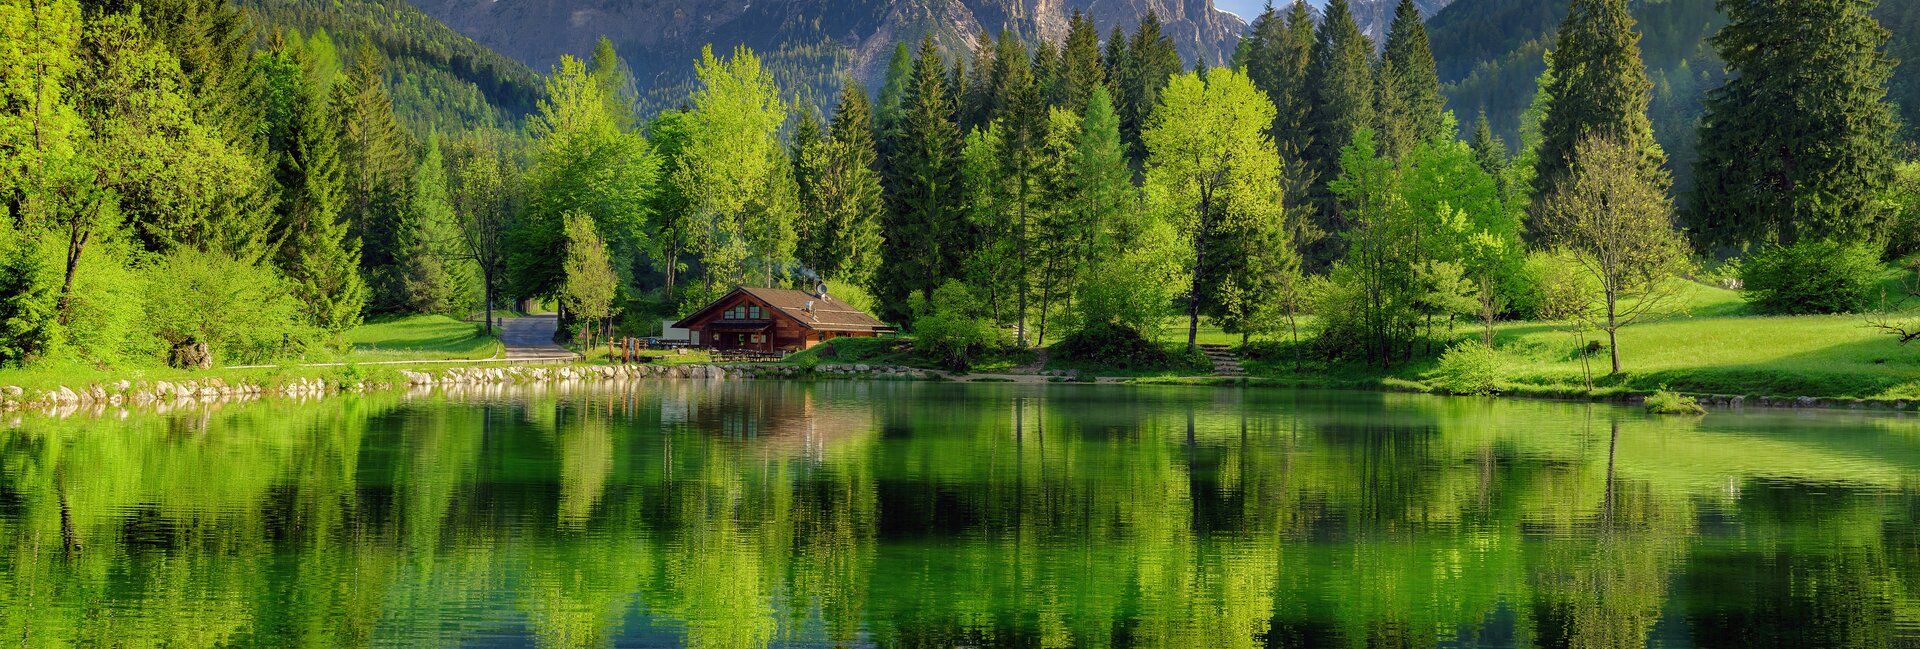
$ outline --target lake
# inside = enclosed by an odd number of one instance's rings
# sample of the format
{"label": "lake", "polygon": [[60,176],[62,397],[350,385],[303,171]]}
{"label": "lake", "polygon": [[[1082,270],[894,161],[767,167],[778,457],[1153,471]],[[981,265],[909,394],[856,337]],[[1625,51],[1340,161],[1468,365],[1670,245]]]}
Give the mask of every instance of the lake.
{"label": "lake", "polygon": [[1920,419],[1883,413],[1761,411],[1666,419],[1607,405],[1373,394],[1163,387],[862,382],[655,382],[610,386],[350,396],[303,404],[283,400],[121,417],[23,417],[0,429],[0,646],[945,647],[1912,647],[1920,637]]}

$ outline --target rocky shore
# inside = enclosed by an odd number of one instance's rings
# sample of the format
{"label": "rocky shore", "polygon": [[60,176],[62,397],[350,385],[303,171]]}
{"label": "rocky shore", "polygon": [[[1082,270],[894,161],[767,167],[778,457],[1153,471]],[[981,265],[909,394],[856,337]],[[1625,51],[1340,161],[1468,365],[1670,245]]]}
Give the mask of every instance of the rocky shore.
{"label": "rocky shore", "polygon": [[172,381],[121,381],[37,390],[15,386],[0,386],[0,411],[45,410],[54,413],[113,408],[170,407],[200,403],[248,400],[272,396],[314,398],[341,393],[447,385],[512,385],[563,382],[603,382],[651,379],[722,381],[817,378],[849,378],[903,380],[927,380],[941,377],[936,372],[899,366],[855,364],[806,367],[753,364],[715,365],[594,365],[463,367],[427,370],[398,369],[382,375],[349,380],[314,377],[278,377],[255,379],[211,377],[203,379]]}

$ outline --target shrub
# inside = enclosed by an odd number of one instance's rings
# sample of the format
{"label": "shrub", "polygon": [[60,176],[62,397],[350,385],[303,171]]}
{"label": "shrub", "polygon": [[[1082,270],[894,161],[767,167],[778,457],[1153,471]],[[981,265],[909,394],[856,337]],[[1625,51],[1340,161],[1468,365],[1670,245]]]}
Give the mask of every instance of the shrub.
{"label": "shrub", "polygon": [[1122,369],[1160,369],[1171,365],[1174,359],[1165,347],[1133,328],[1116,324],[1096,324],[1071,332],[1052,347],[1052,352],[1065,360],[1107,366]]}
{"label": "shrub", "polygon": [[950,280],[935,290],[931,301],[915,300],[913,330],[916,335],[915,349],[937,365],[955,372],[966,372],[978,357],[1002,345],[1001,333],[991,320],[983,316],[979,301],[964,284]]}
{"label": "shrub", "polygon": [[1428,375],[1433,386],[1443,392],[1458,395],[1490,395],[1498,393],[1503,379],[1503,361],[1498,351],[1478,341],[1467,341],[1455,345],[1443,354],[1436,369]]}
{"label": "shrub", "polygon": [[1646,398],[1646,407],[1649,412],[1655,414],[1678,415],[1702,415],[1706,413],[1705,409],[1699,405],[1694,397],[1681,395],[1662,386],[1662,388]]}
{"label": "shrub", "polygon": [[59,278],[51,266],[42,262],[32,241],[15,233],[10,226],[11,218],[0,207],[0,366],[23,365],[41,359],[51,352],[58,339],[56,304]]}
{"label": "shrub", "polygon": [[1813,241],[1772,247],[1749,259],[1742,265],[1741,276],[1745,285],[1747,301],[1763,314],[1796,315],[1854,312],[1867,307],[1881,271],[1878,252],[1869,246],[1826,241]]}
{"label": "shrub", "polygon": [[257,363],[301,355],[316,343],[321,333],[304,318],[298,303],[290,294],[284,281],[269,267],[249,264],[224,254],[184,248],[155,264],[148,279],[150,285],[167,289],[149,291],[145,314],[154,334],[172,350],[196,343],[206,343],[215,355],[215,362],[233,364]]}

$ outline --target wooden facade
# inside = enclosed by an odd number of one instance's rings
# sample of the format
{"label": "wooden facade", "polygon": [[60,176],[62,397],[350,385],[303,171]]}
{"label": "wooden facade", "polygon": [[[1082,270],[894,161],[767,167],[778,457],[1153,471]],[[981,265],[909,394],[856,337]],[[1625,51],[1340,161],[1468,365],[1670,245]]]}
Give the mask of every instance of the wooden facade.
{"label": "wooden facade", "polygon": [[869,315],[833,299],[824,292],[741,287],[674,324],[677,328],[689,329],[700,346],[723,351],[753,351],[775,353],[803,350],[836,337],[869,337],[892,331],[888,326]]}

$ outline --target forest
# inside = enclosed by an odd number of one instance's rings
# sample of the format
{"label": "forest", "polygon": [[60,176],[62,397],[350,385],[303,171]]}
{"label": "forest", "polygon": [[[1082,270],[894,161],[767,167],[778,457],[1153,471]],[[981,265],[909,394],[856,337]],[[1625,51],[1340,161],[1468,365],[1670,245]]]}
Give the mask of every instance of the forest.
{"label": "forest", "polygon": [[[340,43],[298,8],[258,12],[220,0],[0,0],[0,367],[165,367],[312,362],[337,358],[356,326],[412,314],[491,317],[514,302],[557,306],[567,335],[644,335],[737,286],[833,285],[836,295],[904,327],[919,360],[955,370],[1039,348],[1062,360],[1129,369],[1195,367],[1204,330],[1236,338],[1243,354],[1291,372],[1432,364],[1435,389],[1462,394],[1500,390],[1504,323],[1539,322],[1575,341],[1586,388],[1632,365],[1621,330],[1686,312],[1696,287],[1737,287],[1754,315],[1855,314],[1855,325],[1920,340],[1920,327],[1903,306],[1920,285],[1885,280],[1920,249],[1920,169],[1900,141],[1888,36],[1869,1],[1720,3],[1726,20],[1711,41],[1727,71],[1693,120],[1659,119],[1640,29],[1626,0],[1571,0],[1550,41],[1535,95],[1511,138],[1483,114],[1451,114],[1427,31],[1410,0],[1377,47],[1357,27],[1345,0],[1331,0],[1320,19],[1301,1],[1258,17],[1228,67],[1188,66],[1156,18],[1105,27],[1077,14],[1061,43],[982,34],[974,51],[946,51],[931,41],[899,44],[876,89],[848,79],[833,102],[799,100],[749,48],[703,54],[681,102],[643,96],[610,41],[531,80],[490,54],[356,28]],[[1673,158],[1657,135],[1682,127],[1693,152]],[[459,81],[409,86],[423,64]],[[1676,208],[1676,176],[1693,189]],[[433,97],[421,88],[465,88]]]}

